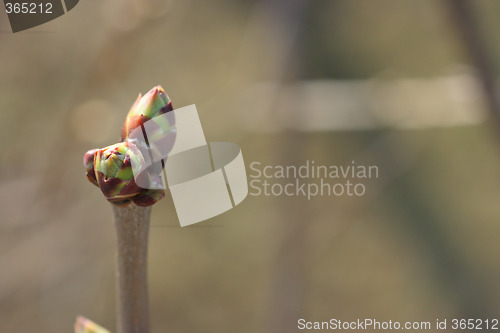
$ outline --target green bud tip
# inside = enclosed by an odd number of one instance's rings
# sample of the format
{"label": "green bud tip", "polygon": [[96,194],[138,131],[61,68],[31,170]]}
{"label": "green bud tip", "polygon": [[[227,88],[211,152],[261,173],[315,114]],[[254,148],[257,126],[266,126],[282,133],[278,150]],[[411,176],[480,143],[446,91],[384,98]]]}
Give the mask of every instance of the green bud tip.
{"label": "green bud tip", "polygon": [[129,111],[122,129],[121,137],[122,141],[126,140],[132,131],[143,124],[147,121],[157,116],[173,110],[172,103],[170,99],[162,87],[158,85],[150,90],[150,91],[143,96],[139,95],[137,99]]}

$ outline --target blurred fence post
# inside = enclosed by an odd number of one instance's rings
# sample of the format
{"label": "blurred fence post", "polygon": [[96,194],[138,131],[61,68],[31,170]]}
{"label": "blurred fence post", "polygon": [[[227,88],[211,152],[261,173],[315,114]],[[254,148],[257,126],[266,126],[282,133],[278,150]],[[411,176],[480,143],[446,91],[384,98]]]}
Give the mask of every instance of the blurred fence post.
{"label": "blurred fence post", "polygon": [[478,73],[488,106],[488,108],[496,126],[496,131],[500,138],[500,98],[497,85],[495,71],[495,66],[490,56],[491,53],[481,33],[474,7],[470,1],[466,0],[445,0],[449,8],[454,25],[455,24],[457,32],[462,40],[463,45]]}
{"label": "blurred fence post", "polygon": [[[290,332],[297,328],[297,320],[304,315],[306,272],[307,225],[309,221],[308,206],[307,201],[300,197],[288,197],[280,203],[281,215],[275,226],[278,237],[276,241],[276,251],[271,270],[272,285],[269,308],[267,315],[267,331],[271,333]],[[304,14],[310,0],[264,0],[262,3],[269,19],[268,23],[271,29],[270,42],[277,53],[271,75],[271,79],[277,83],[278,89],[296,81],[300,77],[302,65]],[[303,162],[308,145],[307,134],[303,134],[291,129],[287,129],[281,134],[276,147],[276,160],[282,163],[288,163],[297,164]],[[306,110],[299,110],[298,106],[287,110],[287,115],[300,112],[306,114]],[[299,118],[291,115],[292,118]]]}

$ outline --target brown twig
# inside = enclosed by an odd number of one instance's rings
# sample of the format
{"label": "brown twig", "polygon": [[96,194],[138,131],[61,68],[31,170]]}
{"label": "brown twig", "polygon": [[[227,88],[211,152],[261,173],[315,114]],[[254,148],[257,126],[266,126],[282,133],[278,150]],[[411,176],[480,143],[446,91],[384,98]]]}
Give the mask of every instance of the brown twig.
{"label": "brown twig", "polygon": [[118,269],[117,273],[118,287],[117,289],[118,295],[117,318],[118,322],[118,333],[149,333],[149,313],[147,283],[147,256],[149,223],[151,210],[151,206],[147,207],[141,207],[131,203],[127,206],[123,207],[113,206],[117,239],[118,250],[117,257]]}

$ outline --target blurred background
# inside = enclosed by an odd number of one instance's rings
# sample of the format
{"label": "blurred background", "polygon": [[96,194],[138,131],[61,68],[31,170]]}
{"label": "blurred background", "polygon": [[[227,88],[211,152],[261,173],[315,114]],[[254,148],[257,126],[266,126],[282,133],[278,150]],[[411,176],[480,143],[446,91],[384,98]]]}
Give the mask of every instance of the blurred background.
{"label": "blurred background", "polygon": [[344,321],[367,317],[379,320],[435,322],[436,318],[498,318],[500,305],[500,247],[497,236],[500,231],[500,111],[495,84],[500,60],[500,2],[493,1],[381,0],[377,1],[321,0],[213,1],[185,0],[84,0],[68,14],[36,28],[12,35],[4,10],[0,15],[0,139],[3,143],[0,156],[0,321],[3,332],[71,332],[76,315],[84,315],[115,332],[115,239],[111,208],[98,189],[87,181],[81,159],[86,150],[117,143],[124,117],[140,91],[144,93],[161,83],[177,107],[196,104],[208,141],[232,141],[241,146],[247,167],[256,160],[264,165],[303,165],[307,159],[323,165],[378,165],[380,178],[368,181],[364,197],[319,196],[309,201],[301,197],[250,196],[234,210],[197,225],[181,229],[169,195],[153,208],[149,253],[149,271],[152,332],[297,332],[297,320],[321,321],[337,318]]}

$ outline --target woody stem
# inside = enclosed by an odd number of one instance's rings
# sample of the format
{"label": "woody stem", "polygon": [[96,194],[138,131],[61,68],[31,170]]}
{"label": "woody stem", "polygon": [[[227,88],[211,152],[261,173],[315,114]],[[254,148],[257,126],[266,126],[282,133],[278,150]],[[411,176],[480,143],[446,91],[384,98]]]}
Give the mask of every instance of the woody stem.
{"label": "woody stem", "polygon": [[132,203],[124,207],[113,205],[118,248],[117,259],[118,268],[117,273],[118,287],[117,285],[118,300],[117,307],[118,333],[149,333],[149,313],[147,283],[147,256],[149,224],[151,207],[141,207]]}

